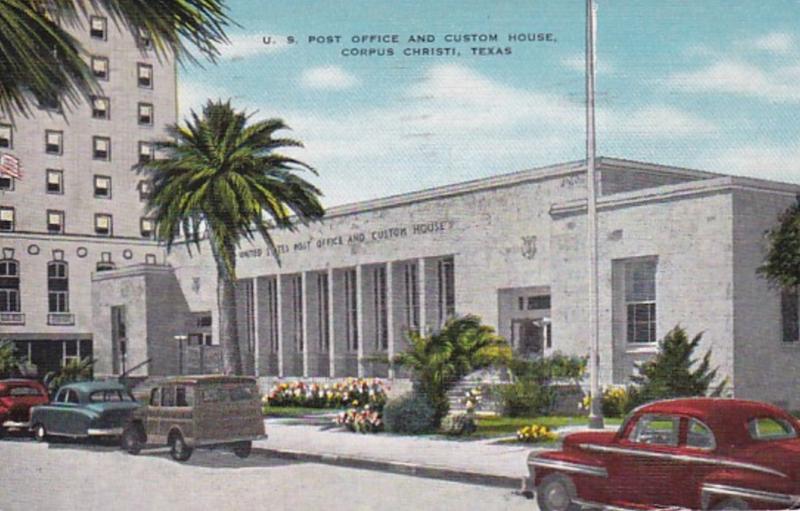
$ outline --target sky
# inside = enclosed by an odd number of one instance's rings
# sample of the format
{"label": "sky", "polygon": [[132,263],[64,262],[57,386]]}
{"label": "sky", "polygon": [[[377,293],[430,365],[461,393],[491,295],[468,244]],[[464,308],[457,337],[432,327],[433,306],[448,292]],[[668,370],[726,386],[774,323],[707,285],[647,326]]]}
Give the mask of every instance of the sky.
{"label": "sky", "polygon": [[[584,76],[585,0],[371,0],[278,2],[265,0],[228,0],[229,15],[240,25],[227,31],[231,41],[216,64],[189,65],[179,70],[179,105],[182,117],[211,98],[231,99],[234,106],[254,113],[254,119],[280,117],[292,130],[284,134],[302,141],[306,147],[286,152],[316,167],[319,175],[307,177],[324,191],[324,205],[333,206],[585,158]],[[800,183],[800,0],[597,0],[597,155]],[[466,41],[463,36],[496,34],[498,40]],[[414,50],[440,51],[440,55],[404,55]],[[445,41],[447,36],[463,39],[459,42]]]}

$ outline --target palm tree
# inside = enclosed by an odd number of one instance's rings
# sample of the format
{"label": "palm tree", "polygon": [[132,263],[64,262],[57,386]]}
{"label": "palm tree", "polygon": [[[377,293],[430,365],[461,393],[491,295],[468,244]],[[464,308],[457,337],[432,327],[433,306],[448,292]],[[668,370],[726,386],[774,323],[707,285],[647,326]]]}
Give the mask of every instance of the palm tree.
{"label": "palm tree", "polygon": [[98,8],[106,12],[112,22],[127,29],[136,38],[141,31],[148,34],[158,55],[173,55],[180,60],[195,60],[189,50],[190,45],[212,61],[220,54],[217,45],[228,42],[224,30],[230,23],[224,7],[224,0],[3,0],[0,4],[0,60],[3,69],[0,73],[0,113],[10,117],[14,112],[30,113],[31,98],[52,98],[67,99],[74,103],[98,90],[98,86],[84,57],[86,53],[78,41],[65,31],[65,27],[80,26],[89,11]]}
{"label": "palm tree", "polygon": [[236,325],[236,298],[235,294],[236,264],[235,252],[242,237],[252,242],[258,232],[277,259],[277,252],[269,231],[272,227],[293,229],[297,222],[306,223],[322,218],[324,211],[319,199],[321,191],[295,173],[299,170],[315,171],[307,164],[276,152],[280,147],[302,147],[301,143],[293,139],[273,137],[275,132],[288,128],[281,119],[272,119],[250,123],[250,115],[235,111],[229,103],[207,101],[200,115],[193,111],[184,126],[173,125],[167,130],[172,140],[155,144],[167,157],[146,164],[144,169],[152,172],[153,190],[147,205],[155,222],[158,238],[166,243],[168,249],[183,236],[199,248],[202,238],[207,237],[217,268],[217,293],[224,370],[226,374],[240,374],[242,367]]}

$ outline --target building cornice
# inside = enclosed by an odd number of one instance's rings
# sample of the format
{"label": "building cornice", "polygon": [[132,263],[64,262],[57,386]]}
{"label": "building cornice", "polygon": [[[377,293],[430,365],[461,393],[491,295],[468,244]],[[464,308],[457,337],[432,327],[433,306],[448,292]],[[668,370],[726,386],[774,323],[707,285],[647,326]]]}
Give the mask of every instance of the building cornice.
{"label": "building cornice", "polygon": [[133,237],[111,236],[101,236],[74,234],[65,233],[63,234],[54,234],[31,231],[13,231],[0,233],[0,238],[19,239],[33,241],[62,241],[92,243],[107,245],[119,244],[122,245],[136,245],[158,247],[161,245],[155,240]]}
{"label": "building cornice", "polygon": [[92,281],[114,280],[119,278],[145,276],[150,275],[161,276],[172,273],[174,270],[171,265],[151,264],[137,264],[115,269],[92,273]]}

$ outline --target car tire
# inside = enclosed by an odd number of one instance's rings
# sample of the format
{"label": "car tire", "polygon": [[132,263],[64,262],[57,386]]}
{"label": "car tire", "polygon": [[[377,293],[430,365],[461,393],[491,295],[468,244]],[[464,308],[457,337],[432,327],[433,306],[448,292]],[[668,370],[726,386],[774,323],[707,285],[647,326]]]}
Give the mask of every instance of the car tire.
{"label": "car tire", "polygon": [[192,448],[188,447],[183,437],[180,433],[176,433],[172,438],[170,448],[171,446],[170,453],[173,459],[180,462],[185,462],[192,456]]}
{"label": "car tire", "polygon": [[126,428],[123,433],[121,439],[121,446],[128,454],[136,455],[140,453],[143,446],[142,433],[139,427],[135,425],[131,425]]}
{"label": "car tire", "polygon": [[714,505],[712,509],[717,510],[746,510],[750,509],[746,502],[741,499],[737,498],[730,498],[722,501]]}
{"label": "car tire", "polygon": [[561,474],[552,474],[545,477],[538,486],[536,492],[538,505],[541,511],[566,511],[575,509],[574,499],[577,495],[575,485],[569,477]]}
{"label": "car tire", "polygon": [[47,433],[46,429],[42,423],[36,423],[33,428],[34,437],[37,442],[45,442],[47,439]]}
{"label": "car tire", "polygon": [[238,442],[233,445],[233,451],[236,456],[243,459],[249,457],[251,453],[252,447],[252,441],[244,441],[242,442]]}

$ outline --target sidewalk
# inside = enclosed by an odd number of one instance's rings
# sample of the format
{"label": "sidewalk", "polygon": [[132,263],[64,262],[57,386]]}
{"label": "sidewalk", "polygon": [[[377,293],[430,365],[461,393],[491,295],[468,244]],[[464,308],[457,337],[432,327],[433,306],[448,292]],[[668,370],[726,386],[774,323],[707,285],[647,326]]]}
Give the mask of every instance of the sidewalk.
{"label": "sidewalk", "polygon": [[266,419],[265,423],[268,440],[254,442],[254,451],[273,456],[305,461],[392,472],[431,478],[510,488],[520,488],[527,471],[526,460],[533,447],[523,445],[497,443],[497,439],[467,441],[439,439],[425,436],[419,437],[397,436],[385,433],[377,434],[357,434],[337,428],[327,430],[324,426],[299,424],[290,419]]}

